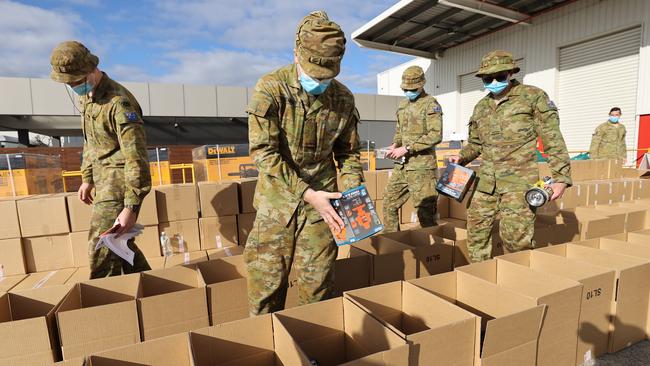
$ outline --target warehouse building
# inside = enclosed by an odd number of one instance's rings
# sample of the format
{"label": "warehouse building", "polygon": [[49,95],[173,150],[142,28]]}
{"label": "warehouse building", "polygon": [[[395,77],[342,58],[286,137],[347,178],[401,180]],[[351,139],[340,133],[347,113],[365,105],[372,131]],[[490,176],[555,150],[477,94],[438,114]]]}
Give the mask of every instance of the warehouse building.
{"label": "warehouse building", "polygon": [[[487,2],[475,0],[402,0],[353,33],[353,40],[361,46],[416,56],[415,60],[378,74],[378,94],[403,95],[398,85],[401,72],[413,63],[424,66],[427,71],[427,89],[443,106],[445,137],[454,133],[466,136],[468,122],[477,101],[485,95],[481,80],[474,76],[483,54],[495,49],[504,49],[513,53],[521,68],[518,79],[544,89],[559,108],[562,130],[570,151],[588,150],[593,130],[606,119],[610,108],[617,105],[623,112],[622,123],[627,127],[627,148],[650,148],[650,54],[649,41],[650,2],[645,0],[553,0],[498,0]],[[628,162],[637,157],[632,151],[628,156]]]}

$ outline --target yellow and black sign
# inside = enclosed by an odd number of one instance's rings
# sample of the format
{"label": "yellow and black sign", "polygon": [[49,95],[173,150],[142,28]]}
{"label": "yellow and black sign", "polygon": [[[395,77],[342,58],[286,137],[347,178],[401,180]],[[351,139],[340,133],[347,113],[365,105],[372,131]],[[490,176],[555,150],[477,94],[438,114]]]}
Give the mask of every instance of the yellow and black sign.
{"label": "yellow and black sign", "polygon": [[63,183],[61,173],[61,164],[59,156],[55,156],[32,154],[0,154],[0,197],[4,197],[19,196],[37,194],[58,193],[63,192]]}
{"label": "yellow and black sign", "polygon": [[249,155],[249,144],[220,144],[218,145],[205,145],[192,150],[195,175],[197,181],[211,181],[234,180],[245,178],[258,177],[258,172],[252,159]]}

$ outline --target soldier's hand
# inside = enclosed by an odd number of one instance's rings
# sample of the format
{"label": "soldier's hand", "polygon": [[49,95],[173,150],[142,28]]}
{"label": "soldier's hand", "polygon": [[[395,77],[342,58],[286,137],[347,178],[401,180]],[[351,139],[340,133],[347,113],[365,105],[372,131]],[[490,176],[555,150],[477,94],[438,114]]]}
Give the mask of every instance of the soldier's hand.
{"label": "soldier's hand", "polygon": [[448,159],[449,162],[455,164],[459,164],[460,160],[461,159],[459,155],[451,155],[453,156],[449,156]]}
{"label": "soldier's hand", "polygon": [[120,226],[115,232],[117,237],[127,232],[135,225],[137,218],[137,214],[125,207],[121,212],[117,218]]}
{"label": "soldier's hand", "polygon": [[387,154],[388,157],[392,159],[399,159],[406,155],[408,151],[406,148],[407,147],[400,147],[394,149]]}
{"label": "soldier's hand", "polygon": [[333,207],[330,202],[331,199],[337,199],[341,197],[341,193],[336,192],[316,191],[312,189],[308,189],[303,196],[304,200],[316,209],[327,224],[334,233],[338,233],[343,229],[344,225],[343,221]]}
{"label": "soldier's hand", "polygon": [[94,186],[93,184],[89,183],[82,183],[78,191],[78,199],[88,205],[92,204],[93,200],[92,195],[91,197],[91,192]]}
{"label": "soldier's hand", "polygon": [[562,197],[567,186],[565,183],[554,183],[550,186],[554,193],[551,198],[551,201],[558,199]]}

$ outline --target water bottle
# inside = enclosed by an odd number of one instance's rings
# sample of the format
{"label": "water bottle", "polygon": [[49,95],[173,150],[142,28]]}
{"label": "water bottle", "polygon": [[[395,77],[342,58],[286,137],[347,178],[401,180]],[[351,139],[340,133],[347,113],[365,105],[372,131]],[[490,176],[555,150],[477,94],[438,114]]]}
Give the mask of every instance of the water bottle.
{"label": "water bottle", "polygon": [[173,253],[171,246],[169,237],[167,236],[165,232],[162,232],[160,238],[160,243],[163,254],[166,257],[171,256]]}
{"label": "water bottle", "polygon": [[584,361],[582,365],[583,366],[597,366],[596,359],[594,359],[592,355],[591,350],[590,350],[586,352],[584,356]]}
{"label": "water bottle", "polygon": [[183,253],[187,251],[184,239],[182,235],[183,234],[176,234],[175,237],[177,241],[179,250],[179,252]]}

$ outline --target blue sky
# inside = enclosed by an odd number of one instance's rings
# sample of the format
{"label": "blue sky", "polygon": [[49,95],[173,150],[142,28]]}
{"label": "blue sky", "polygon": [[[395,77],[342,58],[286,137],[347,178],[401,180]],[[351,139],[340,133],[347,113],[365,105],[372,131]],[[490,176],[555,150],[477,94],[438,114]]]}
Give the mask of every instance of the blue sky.
{"label": "blue sky", "polygon": [[350,39],[350,33],[394,4],[398,0],[314,0],[310,1],[284,0],[67,0],[10,1],[0,0],[0,34],[4,40],[0,44],[0,76],[46,77],[49,72],[49,53],[60,40],[79,39],[100,57],[100,67],[115,79],[125,81],[146,81],[243,86],[251,86],[264,73],[293,61],[292,53],[295,29],[299,20],[311,10],[323,9],[345,30],[348,42],[341,73],[338,78],[356,92],[376,93],[376,73],[411,59],[407,56],[359,48]]}

